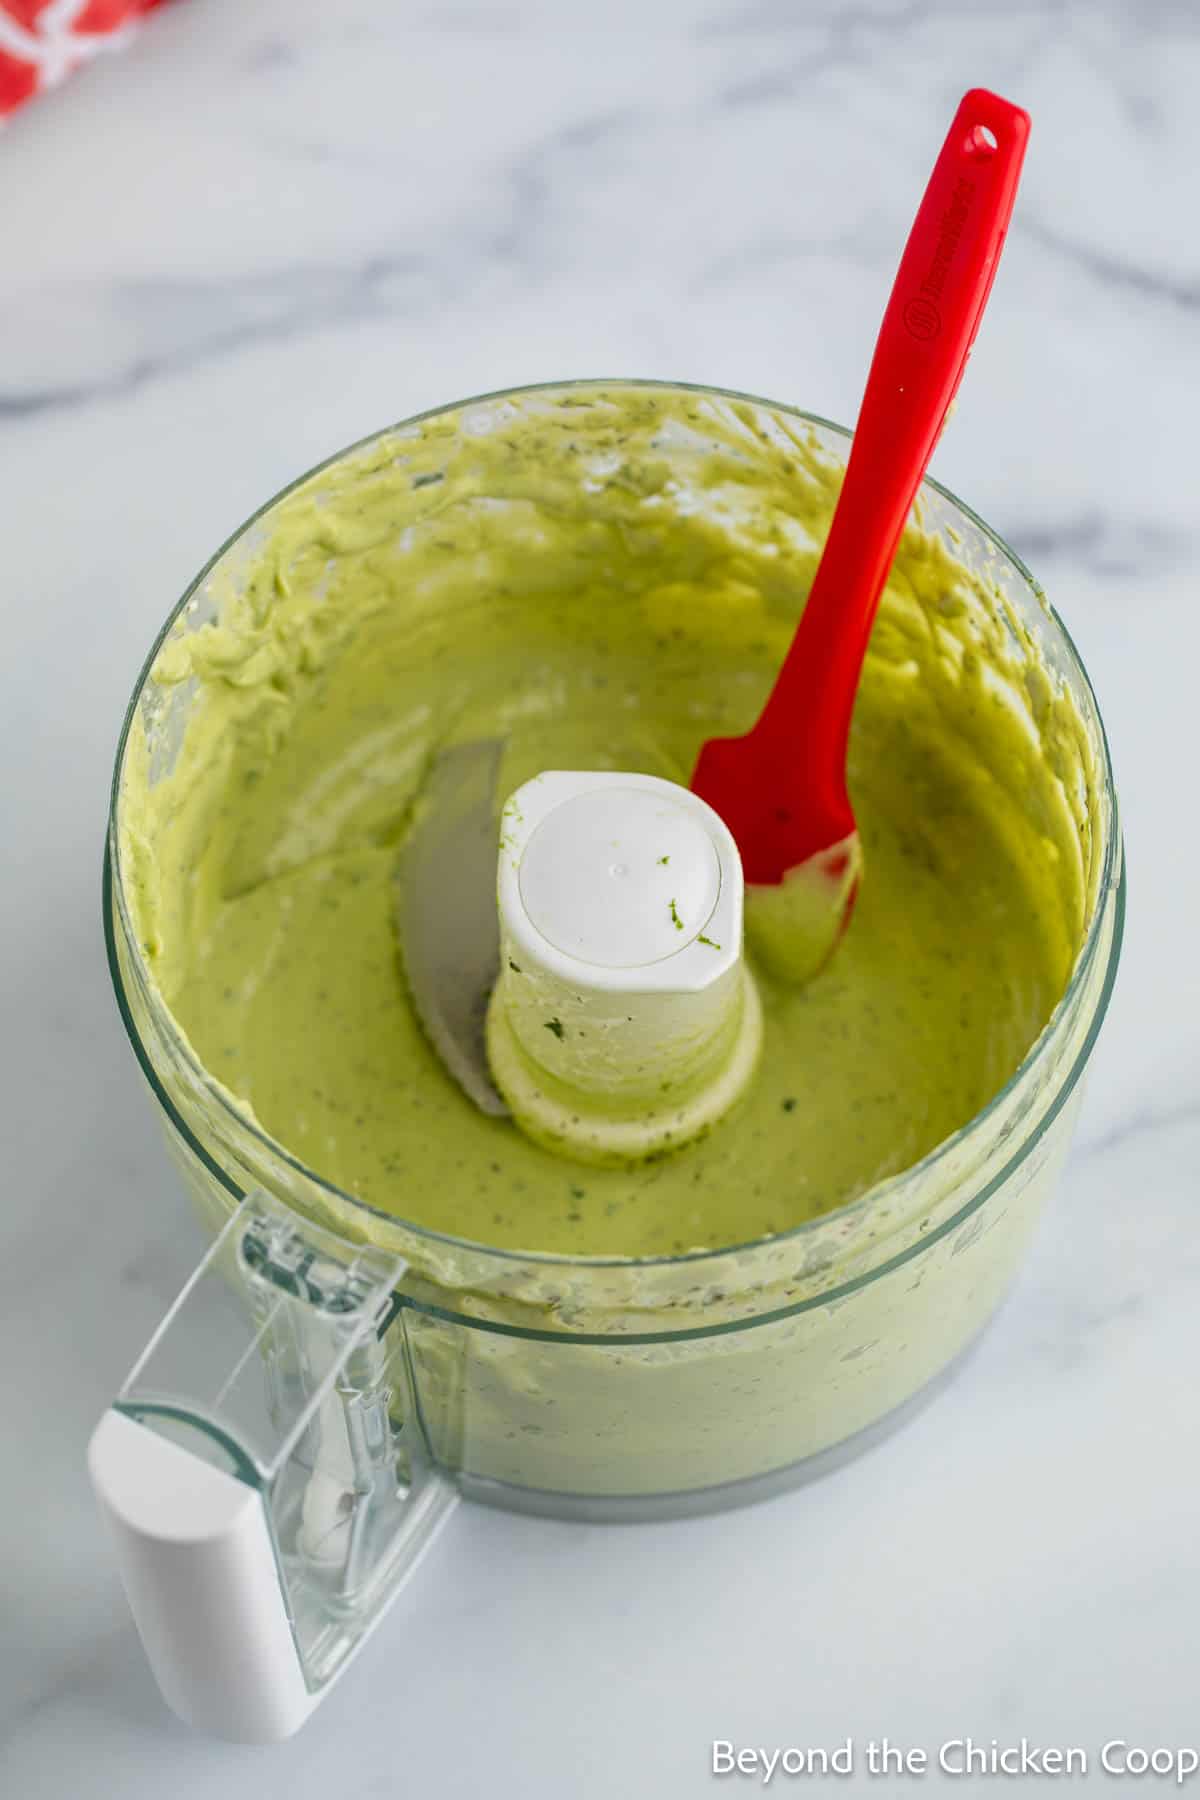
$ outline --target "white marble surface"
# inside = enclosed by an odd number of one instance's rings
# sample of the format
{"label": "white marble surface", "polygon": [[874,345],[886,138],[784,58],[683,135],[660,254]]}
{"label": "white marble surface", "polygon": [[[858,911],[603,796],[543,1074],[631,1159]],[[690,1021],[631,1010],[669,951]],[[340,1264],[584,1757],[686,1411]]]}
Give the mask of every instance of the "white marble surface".
{"label": "white marble surface", "polygon": [[[928,1749],[959,1735],[1070,1745],[1200,1743],[1196,1690],[1196,1489],[1200,1476],[1200,1037],[1194,929],[1200,889],[1195,813],[1200,312],[1200,34],[1194,9],[1160,0],[848,5],[787,0],[514,0],[511,5],[192,1],[154,17],[137,43],[16,120],[0,142],[0,487],[4,556],[0,723],[4,862],[0,1029],[5,1165],[1,1219],[0,1792],[16,1797],[475,1794],[684,1797],[709,1791],[710,1740],[816,1745],[881,1736]],[[1065,613],[1095,680],[1114,741],[1132,871],[1126,959],[1066,1181],[1019,1290],[962,1379],[903,1435],[837,1476],[751,1513],[645,1529],[552,1526],[466,1507],[368,1657],[296,1742],[271,1753],[194,1739],[162,1709],[138,1651],[84,1482],[85,1436],[198,1247],[110,996],[99,927],[99,862],[111,752],[134,673],[168,605],[214,545],[266,492],[346,440],[431,403],[521,380],[629,372],[728,383],[851,417],[899,245],[953,101],[976,81],[1024,101],[1036,121],[1019,216],[938,472],[1012,539]],[[859,1774],[829,1792],[896,1792]]]}

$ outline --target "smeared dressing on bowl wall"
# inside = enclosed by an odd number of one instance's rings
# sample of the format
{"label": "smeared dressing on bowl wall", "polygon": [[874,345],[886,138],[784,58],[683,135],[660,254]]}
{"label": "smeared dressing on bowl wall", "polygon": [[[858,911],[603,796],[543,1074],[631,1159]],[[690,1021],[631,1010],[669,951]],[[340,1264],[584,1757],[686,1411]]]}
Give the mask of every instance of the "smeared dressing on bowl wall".
{"label": "smeared dressing on bowl wall", "polygon": [[[1100,875],[1092,817],[1099,779],[1092,736],[1018,615],[940,532],[907,531],[876,624],[855,716],[849,772],[866,858],[852,927],[827,970],[798,992],[760,972],[766,1044],[752,1093],[705,1141],[626,1171],[575,1167],[476,1111],[444,1072],[411,1015],[397,951],[391,885],[396,853],[432,754],[449,742],[506,733],[500,797],[544,767],[635,769],[685,782],[700,740],[749,727],[792,635],[841,475],[802,422],[759,406],[676,390],[590,385],[439,415],[385,436],[290,491],[264,518],[236,579],[214,584],[212,624],[183,619],[162,647],[126,746],[117,821],[123,881],[146,969],[197,1058],[244,1113],[318,1175],[397,1218],[482,1244],[575,1255],[651,1256],[749,1242],[828,1213],[917,1161],[976,1115],[1013,1074],[1061,998],[1085,935]],[[187,696],[168,756],[157,743],[154,716]]]}

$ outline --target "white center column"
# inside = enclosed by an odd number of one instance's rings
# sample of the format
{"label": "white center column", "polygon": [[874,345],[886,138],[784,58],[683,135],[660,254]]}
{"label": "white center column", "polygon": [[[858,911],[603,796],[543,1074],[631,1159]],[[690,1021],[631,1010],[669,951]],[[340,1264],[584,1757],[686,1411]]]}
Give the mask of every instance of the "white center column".
{"label": "white center column", "polygon": [[703,1134],[732,1106],[750,1080],[762,1044],[761,1007],[743,957],[743,880],[736,843],[716,813],[690,791],[657,777],[609,772],[547,772],[516,791],[503,810],[498,874],[502,966],[488,1015],[488,1054],[497,1085],[525,1133],[568,1156],[614,1164],[664,1154]]}

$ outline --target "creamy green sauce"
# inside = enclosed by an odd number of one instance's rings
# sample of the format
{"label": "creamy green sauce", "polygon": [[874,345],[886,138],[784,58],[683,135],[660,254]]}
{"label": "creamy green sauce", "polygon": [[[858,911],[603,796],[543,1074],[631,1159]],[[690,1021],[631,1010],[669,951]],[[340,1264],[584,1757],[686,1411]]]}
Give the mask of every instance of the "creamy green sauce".
{"label": "creamy green sauce", "polygon": [[413,1018],[399,963],[392,884],[397,852],[432,756],[447,743],[503,732],[508,742],[499,797],[545,767],[635,769],[686,782],[701,740],[746,729],[758,713],[804,600],[839,479],[798,423],[671,391],[612,389],[513,404],[485,431],[480,413],[441,417],[397,433],[302,484],[269,514],[239,577],[175,630],[160,654],[127,750],[118,823],[123,878],[149,974],[199,1059],[246,1113],[322,1179],[414,1224],[497,1247],[576,1254],[653,1255],[746,1242],[824,1213],[915,1162],[984,1107],[1019,1065],[1062,994],[1085,930],[1088,796],[1074,772],[1091,765],[1082,723],[1020,624],[941,536],[907,532],[876,625],[855,716],[849,769],[865,864],[852,924],[827,967],[803,988],[756,967],[765,1013],[764,1051],[750,1094],[705,1140],[632,1170],[576,1166],[476,1110],[443,1070]]}

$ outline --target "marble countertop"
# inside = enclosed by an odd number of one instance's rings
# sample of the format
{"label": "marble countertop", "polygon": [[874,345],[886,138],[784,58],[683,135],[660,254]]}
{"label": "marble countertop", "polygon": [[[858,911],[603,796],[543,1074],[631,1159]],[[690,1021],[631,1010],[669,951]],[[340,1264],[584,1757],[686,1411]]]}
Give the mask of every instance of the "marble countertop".
{"label": "marble countertop", "polygon": [[[16,118],[0,141],[0,483],[4,552],[0,725],[4,860],[0,1025],[5,1157],[0,1263],[4,1481],[0,1487],[0,1791],[15,1796],[371,1795],[686,1796],[709,1791],[712,1739],[769,1746],[891,1739],[931,1750],[953,1737],[1071,1746],[1200,1744],[1195,1669],[1200,1140],[1199,848],[1190,803],[1200,631],[1195,395],[1200,391],[1199,30],[1193,10],[1161,0],[1036,0],[970,5],[723,0],[407,4],[195,1],[156,13],[135,43]],[[1036,122],[1022,196],[993,303],[935,469],[1018,547],[1066,617],[1094,679],[1113,740],[1132,873],[1126,957],[1066,1177],[1017,1292],[960,1378],[903,1433],[837,1475],[746,1513],[644,1528],[547,1524],[466,1506],[362,1662],[297,1740],[272,1753],[203,1742],[166,1715],[140,1654],[84,1479],[86,1435],[200,1247],[115,1013],[100,940],[99,865],[111,756],[130,685],[157,626],[190,574],[260,498],[346,440],[438,401],[541,377],[627,373],[725,383],[851,418],[899,246],[953,102],[976,82],[1019,98]],[[894,1792],[860,1771],[831,1792]]]}

